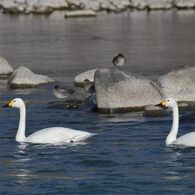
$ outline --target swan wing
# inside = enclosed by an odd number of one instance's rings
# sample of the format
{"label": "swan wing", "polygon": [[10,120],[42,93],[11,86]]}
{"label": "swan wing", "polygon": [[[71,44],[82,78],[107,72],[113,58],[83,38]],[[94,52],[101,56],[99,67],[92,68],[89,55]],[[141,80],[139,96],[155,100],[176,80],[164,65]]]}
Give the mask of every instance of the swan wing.
{"label": "swan wing", "polygon": [[49,128],[46,128],[38,131],[32,134],[26,138],[25,142],[38,143],[55,143],[72,142],[76,142],[85,140],[94,135],[96,135],[95,134],[83,131],[60,127],[53,127]]}
{"label": "swan wing", "polygon": [[195,146],[195,132],[191,132],[191,133],[186,134],[176,139],[172,144],[174,145],[178,145],[191,146]]}

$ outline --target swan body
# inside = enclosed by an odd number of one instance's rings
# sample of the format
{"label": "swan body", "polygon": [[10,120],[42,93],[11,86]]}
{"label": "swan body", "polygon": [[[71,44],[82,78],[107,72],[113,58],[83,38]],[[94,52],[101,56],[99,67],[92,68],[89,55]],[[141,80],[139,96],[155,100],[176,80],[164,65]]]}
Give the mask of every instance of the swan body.
{"label": "swan body", "polygon": [[76,130],[71,129],[67,128],[59,127],[52,127],[50,128],[46,128],[38,131],[25,138],[24,142],[39,143],[54,143],[73,142],[78,142],[86,139],[92,136],[92,134],[87,132]]}
{"label": "swan body", "polygon": [[160,103],[160,105],[164,107],[168,107],[172,108],[173,114],[173,118],[172,127],[166,139],[166,144],[167,146],[171,145],[175,145],[192,146],[190,147],[195,146],[195,132],[188,133],[182,136],[177,138],[178,131],[179,127],[179,112],[177,102],[172,98],[168,98]]}
{"label": "swan body", "polygon": [[23,100],[19,98],[16,98],[3,107],[14,107],[19,108],[20,112],[20,117],[18,129],[15,140],[19,142],[39,143],[49,143],[53,144],[67,142],[77,142],[82,141],[87,139],[95,134],[83,131],[71,129],[70,128],[58,127],[52,127],[43,129],[36,132],[27,137],[25,136],[26,118],[26,111],[25,104]]}

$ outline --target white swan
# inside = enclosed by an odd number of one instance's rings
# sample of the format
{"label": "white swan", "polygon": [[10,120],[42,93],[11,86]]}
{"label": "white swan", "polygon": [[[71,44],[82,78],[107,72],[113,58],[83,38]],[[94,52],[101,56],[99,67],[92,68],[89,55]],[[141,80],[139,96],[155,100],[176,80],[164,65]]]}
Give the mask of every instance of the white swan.
{"label": "white swan", "polygon": [[195,132],[193,132],[189,133],[177,138],[178,131],[179,125],[179,112],[177,102],[172,98],[168,98],[160,103],[159,105],[163,107],[168,107],[172,108],[173,114],[173,120],[172,127],[169,134],[168,135],[166,139],[166,144],[167,146],[172,145],[176,145],[191,146],[195,146]]}
{"label": "white swan", "polygon": [[6,105],[2,107],[14,107],[19,108],[20,112],[20,117],[18,129],[15,140],[18,142],[41,143],[50,143],[54,144],[56,143],[71,142],[75,142],[82,141],[94,135],[96,135],[95,134],[83,131],[75,130],[69,128],[57,127],[52,127],[43,129],[36,132],[27,137],[25,135],[26,112],[26,109],[24,101],[20,98],[15,98]]}

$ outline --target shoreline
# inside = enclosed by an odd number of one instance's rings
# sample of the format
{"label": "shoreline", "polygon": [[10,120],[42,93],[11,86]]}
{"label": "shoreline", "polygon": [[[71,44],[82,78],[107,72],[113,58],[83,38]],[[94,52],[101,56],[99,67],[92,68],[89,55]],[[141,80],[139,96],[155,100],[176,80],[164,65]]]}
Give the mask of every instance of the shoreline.
{"label": "shoreline", "polygon": [[42,2],[38,1],[30,0],[11,0],[8,2],[5,0],[0,0],[0,6],[2,13],[9,14],[40,14],[47,15],[52,13],[57,10],[66,11],[85,11],[90,10],[96,13],[103,11],[110,12],[119,13],[127,11],[139,11],[143,10],[147,11],[168,10],[172,9],[179,10],[195,10],[195,0],[161,0],[157,1],[153,0],[120,0],[122,1],[114,0],[107,1],[105,0],[93,0],[89,1],[85,0],[50,0]]}

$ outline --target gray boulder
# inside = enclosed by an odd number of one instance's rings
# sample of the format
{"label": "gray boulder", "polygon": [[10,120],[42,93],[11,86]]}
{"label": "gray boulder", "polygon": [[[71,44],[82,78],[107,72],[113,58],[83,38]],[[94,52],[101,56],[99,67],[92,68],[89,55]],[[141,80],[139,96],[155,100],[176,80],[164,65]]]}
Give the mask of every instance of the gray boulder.
{"label": "gray boulder", "polygon": [[15,89],[18,88],[32,88],[38,86],[40,84],[45,83],[54,82],[54,80],[46,76],[37,74],[34,74],[32,71],[25,67],[19,67],[19,68],[15,70],[9,78],[8,82],[8,86],[11,88]]}
{"label": "gray boulder", "polygon": [[143,77],[139,77],[119,70],[113,69],[98,69],[95,74],[95,83],[96,95],[97,107],[100,112],[121,112],[137,110],[142,110],[146,105],[157,104],[163,99],[163,95],[157,85],[153,82]]}
{"label": "gray boulder", "polygon": [[166,97],[172,97],[176,99],[178,101],[187,101],[194,102],[195,100],[195,67],[189,67],[187,68],[183,68],[176,70],[174,70],[160,77],[159,80],[158,80],[161,86],[162,90]]}

